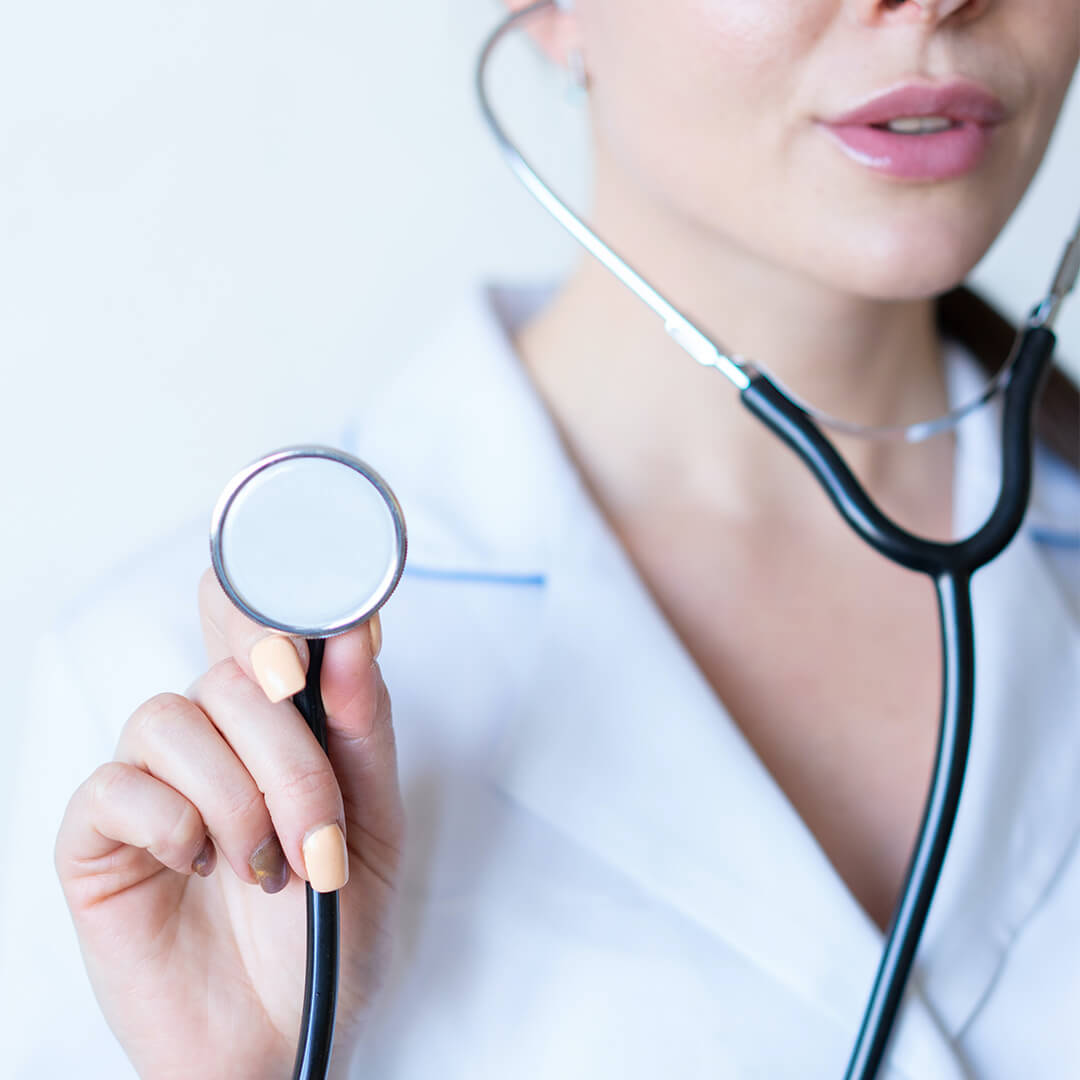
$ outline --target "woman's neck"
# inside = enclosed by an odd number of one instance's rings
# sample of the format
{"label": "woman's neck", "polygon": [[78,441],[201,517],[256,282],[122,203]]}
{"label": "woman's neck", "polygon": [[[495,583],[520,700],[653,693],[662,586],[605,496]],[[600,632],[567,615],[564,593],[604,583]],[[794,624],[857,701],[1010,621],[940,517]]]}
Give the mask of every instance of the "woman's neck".
{"label": "woman's neck", "polygon": [[[598,500],[614,518],[656,505],[657,498],[697,503],[744,521],[759,519],[772,525],[788,520],[836,516],[824,499],[808,498],[812,483],[804,465],[742,406],[735,388],[717,372],[699,366],[665,334],[661,320],[591,256],[581,262],[553,301],[518,332],[515,346]],[[909,423],[947,410],[941,348],[931,300],[879,301],[842,293],[759,260],[675,221],[620,202],[598,185],[596,227],[637,270],[716,342],[771,372],[803,399],[843,419],[870,424]],[[952,440],[946,436],[920,445],[837,437],[837,445],[872,495],[904,524],[939,537],[950,528]]]}

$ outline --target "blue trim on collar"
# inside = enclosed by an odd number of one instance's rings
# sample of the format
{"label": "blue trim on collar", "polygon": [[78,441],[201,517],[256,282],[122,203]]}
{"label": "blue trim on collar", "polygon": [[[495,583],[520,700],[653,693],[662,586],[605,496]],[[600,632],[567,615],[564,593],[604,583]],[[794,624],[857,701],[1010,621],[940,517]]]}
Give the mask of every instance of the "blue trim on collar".
{"label": "blue trim on collar", "polygon": [[1080,550],[1080,533],[1066,533],[1043,528],[1031,528],[1029,532],[1031,537],[1035,542],[1046,546],[1064,549]]}
{"label": "blue trim on collar", "polygon": [[548,581],[545,574],[521,574],[436,568],[415,565],[407,562],[404,571],[404,575],[422,579],[451,581],[465,583],[490,584],[537,587],[544,587]]}

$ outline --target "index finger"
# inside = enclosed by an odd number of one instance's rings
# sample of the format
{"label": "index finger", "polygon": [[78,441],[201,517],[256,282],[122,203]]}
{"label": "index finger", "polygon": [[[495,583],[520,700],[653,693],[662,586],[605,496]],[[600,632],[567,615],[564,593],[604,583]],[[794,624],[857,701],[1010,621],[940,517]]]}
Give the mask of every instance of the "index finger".
{"label": "index finger", "polygon": [[270,701],[276,703],[299,692],[304,688],[310,656],[306,640],[274,631],[256,622],[239,610],[225,592],[212,568],[208,567],[201,576],[198,589],[199,610],[203,637],[210,667],[225,658],[232,657],[247,675],[261,686]]}

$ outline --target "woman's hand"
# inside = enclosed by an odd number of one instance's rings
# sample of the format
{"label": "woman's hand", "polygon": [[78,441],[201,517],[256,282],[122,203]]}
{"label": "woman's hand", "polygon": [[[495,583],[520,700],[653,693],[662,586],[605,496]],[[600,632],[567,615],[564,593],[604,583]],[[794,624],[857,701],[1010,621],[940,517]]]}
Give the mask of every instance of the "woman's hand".
{"label": "woman's hand", "polygon": [[271,634],[235,609],[208,568],[198,586],[203,632],[211,667],[182,696],[165,692],[146,701],[127,719],[112,761],[97,768],[70,799],[56,842],[55,862],[94,991],[110,1026],[144,1080],[290,1077],[298,1037],[305,976],[305,877],[321,892],[340,888],[341,955],[334,1059],[345,1060],[387,960],[389,917],[404,830],[389,698],[374,658],[380,643],[379,618],[326,641],[320,684],[327,715],[327,754],[289,698],[302,688],[309,655],[305,641]]}

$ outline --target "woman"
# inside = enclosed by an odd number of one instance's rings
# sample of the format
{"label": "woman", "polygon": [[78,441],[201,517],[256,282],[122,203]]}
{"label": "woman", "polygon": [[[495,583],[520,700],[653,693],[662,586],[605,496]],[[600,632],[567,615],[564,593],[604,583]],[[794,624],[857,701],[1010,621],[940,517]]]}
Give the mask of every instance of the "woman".
{"label": "woman", "polygon": [[[293,1060],[303,977],[303,881],[342,892],[342,961],[335,1058],[340,1075],[389,1077],[840,1076],[917,829],[936,737],[941,682],[931,588],[879,558],[852,535],[792,455],[743,410],[726,382],[686,360],[644,307],[588,261],[555,293],[502,289],[473,304],[398,380],[355,444],[396,488],[409,518],[411,574],[385,611],[388,648],[379,667],[380,620],[328,641],[321,685],[330,721],[328,761],[288,699],[304,683],[305,643],[267,634],[231,609],[209,571],[198,588],[208,667],[182,694],[153,694],[124,722],[113,756],[74,791],[56,842],[56,864],[94,990],[111,1028],[142,1077],[285,1077]],[[579,50],[592,98],[595,226],[674,303],[823,409],[864,424],[899,424],[942,413],[980,381],[971,351],[941,324],[942,304],[1003,228],[1041,161],[1080,54],[1076,0],[722,0],[707,4],[580,0],[576,10],[535,19],[535,39],[557,62]],[[883,1076],[1065,1076],[1080,1070],[1075,1030],[1080,749],[1074,726],[1080,570],[1063,555],[1076,508],[1077,476],[1042,448],[1029,528],[975,583],[981,681],[970,772],[951,850]],[[996,486],[993,413],[985,410],[954,436],[919,444],[844,441],[849,462],[878,503],[916,532],[945,538],[976,524]],[[958,149],[882,158],[870,125],[844,116],[902,84],[939,92],[930,129],[963,121],[970,138]],[[895,139],[932,139],[904,110],[925,114],[926,98],[889,99]]]}

